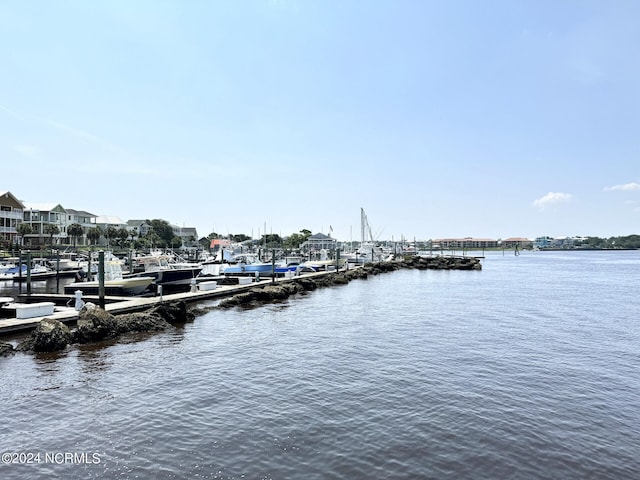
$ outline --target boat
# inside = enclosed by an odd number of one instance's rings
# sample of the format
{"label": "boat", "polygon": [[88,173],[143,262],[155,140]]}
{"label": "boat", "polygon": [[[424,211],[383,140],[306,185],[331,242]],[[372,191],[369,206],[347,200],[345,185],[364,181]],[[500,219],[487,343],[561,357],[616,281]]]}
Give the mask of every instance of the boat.
{"label": "boat", "polygon": [[147,277],[152,277],[154,285],[164,285],[171,286],[190,285],[195,278],[199,275],[203,268],[201,264],[187,263],[175,263],[170,262],[172,256],[161,254],[137,257],[137,265],[143,267],[143,271],[129,274],[124,278]]}
{"label": "boat", "polygon": [[[57,272],[43,264],[36,264],[31,268],[29,273],[29,277],[31,281],[45,280],[51,278],[56,278]],[[25,265],[23,265],[22,271],[19,271],[16,266],[16,271],[13,275],[13,281],[16,282],[27,282],[27,270]]]}
{"label": "boat", "polygon": [[239,254],[234,256],[233,262],[221,272],[226,276],[229,275],[241,275],[268,276],[272,274],[273,270],[273,264],[270,262],[263,262],[258,259],[257,255],[251,254]]}
{"label": "boat", "polygon": [[[124,278],[122,272],[122,266],[120,261],[116,260],[109,260],[104,263],[104,283],[105,295],[121,295],[128,296],[141,294],[148,289],[154,280],[154,277],[148,276],[139,276]],[[95,295],[99,294],[99,280],[92,281],[76,282],[66,285],[64,289],[65,294],[74,293],[79,290],[88,295]]]}
{"label": "boat", "polygon": [[62,252],[58,258],[48,260],[48,266],[53,270],[63,271],[78,270],[83,267],[82,262],[78,257],[78,254],[74,252]]}
{"label": "boat", "polygon": [[296,275],[303,272],[307,273],[319,271],[317,267],[311,265],[307,265],[299,260],[287,260],[277,265],[276,264],[275,273],[278,274],[285,274],[289,272],[296,274]]}
{"label": "boat", "polygon": [[[0,280],[26,281],[27,277],[27,265],[23,263],[19,266],[16,265],[12,266],[5,266],[0,269]],[[35,263],[30,269],[29,273],[31,280],[41,280],[53,277],[55,277],[56,273],[45,265],[40,263]]]}
{"label": "boat", "polygon": [[[0,261],[0,280],[12,280],[14,274],[18,272],[17,262],[19,261],[19,257],[8,257],[10,258],[5,258]],[[24,266],[25,270],[26,272],[26,266]]]}
{"label": "boat", "polygon": [[323,270],[328,270],[336,267],[336,265],[340,268],[344,267],[347,261],[347,258],[341,256],[339,259],[330,259],[327,250],[323,249],[319,251],[319,258],[315,259],[310,259],[301,264],[305,267],[311,268],[316,271]]}

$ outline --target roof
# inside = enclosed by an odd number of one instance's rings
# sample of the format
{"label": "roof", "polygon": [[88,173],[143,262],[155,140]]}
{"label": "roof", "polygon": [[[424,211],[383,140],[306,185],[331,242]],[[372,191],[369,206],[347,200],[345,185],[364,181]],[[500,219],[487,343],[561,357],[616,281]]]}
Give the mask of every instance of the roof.
{"label": "roof", "polygon": [[23,203],[18,199],[9,191],[0,191],[0,202],[6,205],[10,204],[15,207],[21,209],[25,208]]}
{"label": "roof", "polygon": [[139,220],[135,219],[133,220],[129,220],[126,222],[128,226],[139,226],[147,223],[147,220]]}
{"label": "roof", "polygon": [[307,238],[307,242],[309,240],[327,240],[336,241],[333,238],[325,234],[321,233],[317,233],[313,235],[312,235]]}
{"label": "roof", "polygon": [[50,203],[25,203],[25,210],[42,211],[53,211],[58,207],[62,207],[58,204]]}
{"label": "roof", "polygon": [[227,239],[212,239],[210,244],[210,248],[219,247],[224,247],[229,246],[231,245],[231,241]]}
{"label": "roof", "polygon": [[89,212],[79,210],[71,209],[66,209],[66,212],[70,214],[84,216],[96,217],[94,216],[97,216]]}
{"label": "roof", "polygon": [[119,217],[115,216],[102,215],[100,215],[95,217],[95,222],[93,223],[100,224],[119,225],[123,225],[127,224]]}

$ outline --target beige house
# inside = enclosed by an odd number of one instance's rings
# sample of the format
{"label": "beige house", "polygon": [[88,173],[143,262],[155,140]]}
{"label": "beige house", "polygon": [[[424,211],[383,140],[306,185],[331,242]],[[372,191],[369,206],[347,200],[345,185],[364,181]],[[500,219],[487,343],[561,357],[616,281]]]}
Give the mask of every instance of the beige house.
{"label": "beige house", "polygon": [[484,238],[477,238],[468,237],[464,238],[450,238],[434,239],[433,244],[446,249],[455,248],[494,248],[498,246],[498,241],[494,239]]}

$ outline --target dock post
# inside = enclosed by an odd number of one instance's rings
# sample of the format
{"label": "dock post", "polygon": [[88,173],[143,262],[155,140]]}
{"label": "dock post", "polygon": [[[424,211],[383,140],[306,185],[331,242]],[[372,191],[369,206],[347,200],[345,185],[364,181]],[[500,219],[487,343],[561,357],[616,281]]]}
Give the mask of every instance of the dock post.
{"label": "dock post", "polygon": [[98,266],[98,273],[99,295],[99,305],[101,309],[105,310],[105,280],[104,251],[100,249],[99,253]]}
{"label": "dock post", "polygon": [[336,249],[336,272],[339,272],[339,268],[340,250],[338,249]]}
{"label": "dock post", "polygon": [[[26,285],[27,283],[26,289],[27,295],[30,296],[31,294],[31,252],[27,250],[26,269]],[[19,270],[21,270],[22,265],[19,265]]]}
{"label": "dock post", "polygon": [[83,295],[82,290],[76,290],[75,293],[75,307],[74,307],[76,311],[81,311],[85,304],[84,300],[82,298]]}
{"label": "dock post", "polygon": [[22,280],[23,276],[22,275],[22,268],[21,268],[23,261],[22,251],[20,249],[19,251],[18,269],[19,287],[18,286],[20,295],[22,292]]}
{"label": "dock post", "polygon": [[272,265],[271,273],[272,283],[275,283],[275,249],[273,249],[272,252],[272,259],[271,257],[272,263],[271,261]]}
{"label": "dock post", "polygon": [[163,286],[161,285],[157,285],[157,294],[159,297],[159,302],[162,303],[163,299]]}
{"label": "dock post", "polygon": [[56,293],[58,293],[60,289],[59,288],[60,267],[60,254],[59,250],[57,250],[56,263]]}
{"label": "dock post", "polygon": [[92,251],[90,247],[88,256],[87,273],[87,281],[92,281],[92,267],[91,263],[92,255]]}

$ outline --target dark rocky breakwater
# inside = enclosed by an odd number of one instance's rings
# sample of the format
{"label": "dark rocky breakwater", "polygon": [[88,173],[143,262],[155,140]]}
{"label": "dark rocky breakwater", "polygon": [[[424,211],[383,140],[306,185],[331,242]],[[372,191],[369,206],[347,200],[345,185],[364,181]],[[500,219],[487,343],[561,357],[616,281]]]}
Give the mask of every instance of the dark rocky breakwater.
{"label": "dark rocky breakwater", "polygon": [[131,332],[149,332],[160,331],[172,328],[174,323],[183,323],[194,318],[193,314],[188,310],[185,301],[158,304],[144,312],[137,312],[118,315],[114,315],[92,304],[87,304],[80,312],[76,327],[73,331],[66,325],[58,320],[46,318],[41,321],[34,331],[15,347],[8,343],[0,343],[0,356],[10,355],[16,351],[29,352],[50,352],[62,350],[72,344],[82,344],[117,338],[121,335]]}
{"label": "dark rocky breakwater", "polygon": [[437,256],[435,257],[410,257],[397,261],[366,264],[362,267],[326,275],[313,277],[299,277],[287,282],[259,286],[224,299],[217,306],[188,308],[185,301],[170,302],[158,304],[146,311],[117,315],[113,315],[91,304],[87,304],[80,313],[76,326],[73,330],[58,320],[45,318],[31,334],[15,348],[9,343],[0,343],[0,356],[10,355],[16,351],[31,352],[49,352],[63,350],[69,345],[93,342],[116,338],[128,332],[149,332],[160,331],[172,328],[174,323],[183,323],[216,308],[229,308],[236,307],[251,308],[261,304],[282,301],[295,294],[302,294],[322,287],[344,285],[355,279],[365,279],[370,275],[376,275],[405,268],[446,270],[481,270],[481,263],[477,257],[453,257]]}
{"label": "dark rocky breakwater", "polygon": [[357,268],[320,277],[294,279],[290,282],[258,288],[232,296],[221,301],[217,308],[229,308],[238,306],[249,307],[264,303],[282,300],[292,295],[307,292],[320,287],[346,284],[355,279],[365,279],[370,275],[376,275],[405,268],[449,270],[481,270],[481,264],[478,258],[472,257],[416,257],[398,261],[365,264],[362,268]]}

